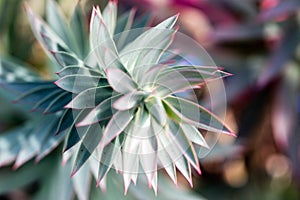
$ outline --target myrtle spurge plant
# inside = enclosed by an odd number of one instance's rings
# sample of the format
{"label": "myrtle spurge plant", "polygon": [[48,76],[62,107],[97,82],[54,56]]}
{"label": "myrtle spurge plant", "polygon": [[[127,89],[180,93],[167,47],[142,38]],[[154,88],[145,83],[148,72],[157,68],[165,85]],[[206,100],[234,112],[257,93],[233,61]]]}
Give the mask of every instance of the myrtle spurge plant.
{"label": "myrtle spurge plant", "polygon": [[[45,113],[43,126],[29,127],[32,140],[36,139],[37,143],[31,154],[19,154],[14,167],[20,166],[35,155],[39,161],[60,143],[64,139],[64,149],[65,159],[74,156],[73,176],[84,165],[96,162],[98,167],[97,185],[105,186],[105,178],[112,167],[123,176],[126,193],[131,181],[136,183],[139,174],[145,174],[150,185],[157,192],[157,172],[159,168],[164,168],[173,181],[177,183],[176,170],[177,168],[192,185],[191,177],[192,167],[200,174],[199,162],[195,148],[202,146],[209,148],[199,130],[228,134],[234,134],[216,116],[199,104],[183,97],[179,93],[190,91],[203,85],[208,81],[218,79],[228,75],[217,67],[205,66],[195,66],[187,62],[178,55],[172,55],[168,50],[176,35],[177,31],[174,27],[179,15],[173,16],[153,27],[145,29],[146,21],[142,20],[135,22],[134,17],[135,9],[117,18],[117,1],[110,1],[107,7],[101,12],[98,6],[93,8],[88,29],[86,25],[87,21],[78,5],[75,10],[70,23],[66,23],[53,1],[49,1],[47,6],[48,12],[48,24],[32,12],[30,8],[26,6],[27,14],[35,36],[46,51],[49,57],[57,63],[61,69],[57,70],[52,80],[44,81],[21,67],[11,68],[10,62],[2,61],[1,70],[1,83],[6,87],[21,93],[16,102],[32,104],[32,111]],[[42,127],[44,134],[38,135],[31,132],[39,132]]]}

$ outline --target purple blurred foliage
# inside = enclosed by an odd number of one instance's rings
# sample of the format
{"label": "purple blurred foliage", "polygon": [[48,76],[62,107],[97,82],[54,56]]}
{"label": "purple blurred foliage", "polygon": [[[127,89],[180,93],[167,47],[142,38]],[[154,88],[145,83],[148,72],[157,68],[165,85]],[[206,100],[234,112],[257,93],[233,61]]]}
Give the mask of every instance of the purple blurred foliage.
{"label": "purple blurred foliage", "polygon": [[181,31],[191,36],[204,46],[218,66],[222,66],[223,68],[234,75],[225,79],[225,84],[229,109],[234,113],[237,126],[238,134],[235,144],[242,144],[245,149],[244,158],[247,163],[248,173],[262,178],[260,171],[266,172],[265,165],[269,157],[274,154],[287,156],[293,172],[292,179],[297,183],[296,188],[300,188],[300,175],[299,171],[300,161],[300,125],[300,90],[300,56],[299,52],[300,46],[300,0],[171,0],[129,0],[125,4],[137,6],[154,13],[155,17],[162,18],[168,14],[181,13],[179,20]]}

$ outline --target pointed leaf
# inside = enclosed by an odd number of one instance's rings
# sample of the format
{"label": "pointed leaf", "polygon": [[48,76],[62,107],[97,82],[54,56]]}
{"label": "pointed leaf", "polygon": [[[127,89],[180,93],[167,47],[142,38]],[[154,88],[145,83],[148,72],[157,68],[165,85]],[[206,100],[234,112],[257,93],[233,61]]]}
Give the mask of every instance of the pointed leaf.
{"label": "pointed leaf", "polygon": [[46,85],[38,86],[32,89],[22,93],[20,96],[18,96],[16,100],[13,101],[16,102],[20,102],[18,101],[29,102],[34,103],[40,100],[48,94],[54,92],[58,91],[56,90],[62,90],[58,88],[53,84],[50,85]]}
{"label": "pointed leaf", "polygon": [[157,92],[160,96],[166,96],[178,92],[182,91],[199,87],[199,85],[206,83],[206,82],[216,80],[224,77],[229,75],[229,74],[218,70],[213,73],[207,72],[203,72],[202,70],[194,69],[176,69],[172,70],[164,70],[165,72],[167,71],[167,73],[160,73],[155,83],[155,84],[159,86],[156,88]]}
{"label": "pointed leaf", "polygon": [[117,19],[117,2],[115,1],[109,1],[108,5],[107,5],[103,11],[103,14],[102,14],[104,22],[107,26],[108,30],[111,35],[113,35],[115,30]]}
{"label": "pointed leaf", "polygon": [[194,143],[205,147],[208,148],[209,148],[209,147],[204,138],[198,129],[193,126],[189,125],[190,124],[180,123],[180,125],[182,129],[182,130],[189,139],[190,140]]}
{"label": "pointed leaf", "polygon": [[77,56],[77,55],[71,52],[59,51],[50,51],[50,52],[56,60],[59,65],[64,67],[69,66],[77,65],[78,66],[84,67],[84,62],[80,59]]}
{"label": "pointed leaf", "polygon": [[132,135],[128,134],[125,140],[124,144],[122,148],[123,160],[123,170],[122,168],[123,173],[124,187],[125,188],[124,193],[126,194],[128,190],[131,180],[136,178],[135,177],[136,175],[139,171],[133,171],[134,168],[135,170],[137,165],[138,166],[139,159],[138,154],[139,154],[140,142],[141,140],[138,138],[133,137]]}
{"label": "pointed leaf", "polygon": [[27,91],[34,89],[38,87],[44,86],[45,87],[49,87],[51,86],[55,88],[55,86],[52,81],[42,81],[38,80],[40,81],[28,82],[21,81],[23,82],[18,82],[4,83],[4,87],[11,90],[18,92],[22,92]]}
{"label": "pointed leaf", "polygon": [[158,135],[159,141],[161,142],[162,146],[167,152],[170,157],[175,164],[176,166],[183,175],[189,182],[191,184],[190,168],[189,164],[182,154],[179,149],[176,145],[173,145],[173,141],[171,140],[163,134],[159,134],[161,135]]}
{"label": "pointed leaf", "polygon": [[85,166],[82,166],[81,170],[76,173],[77,174],[72,177],[72,181],[73,187],[78,199],[81,200],[88,200],[90,195],[90,190],[92,178],[90,173],[89,166],[87,165],[83,165]]}
{"label": "pointed leaf", "polygon": [[92,54],[95,54],[95,56],[98,62],[100,68],[106,70],[108,67],[113,68],[117,68],[121,69],[125,72],[125,69],[122,64],[123,63],[119,62],[118,53],[115,44],[109,31],[107,27],[108,24],[105,24],[105,22],[101,14],[99,7],[94,7],[92,13],[90,24],[90,46],[92,50]]}
{"label": "pointed leaf", "polygon": [[46,15],[47,19],[47,21],[54,32],[68,45],[71,49],[74,48],[71,41],[70,40],[70,34],[68,29],[66,28],[68,27],[66,21],[54,0],[48,0],[47,3],[46,9],[47,9]]}
{"label": "pointed leaf", "polygon": [[147,98],[146,105],[145,103],[147,109],[151,115],[155,118],[160,125],[164,126],[166,123],[167,115],[166,117],[166,112],[161,101],[161,100],[154,96],[148,99]]}
{"label": "pointed leaf", "polygon": [[69,66],[62,69],[58,72],[57,73],[60,77],[64,77],[64,76],[77,74],[81,75],[92,76],[102,76],[100,75],[102,74],[94,69],[86,67],[76,66],[78,65],[72,65],[74,66]]}
{"label": "pointed leaf", "polygon": [[77,152],[76,158],[75,161],[72,172],[72,175],[74,175],[82,166],[88,159],[94,151],[95,149],[98,145],[102,137],[102,133],[103,129],[100,125],[101,124],[96,124],[88,127],[86,132],[84,133],[84,137]]}
{"label": "pointed leaf", "polygon": [[136,13],[136,9],[131,9],[130,11],[125,13],[121,16],[118,18],[117,23],[115,30],[115,34],[114,39],[118,49],[122,49],[126,43],[126,39],[127,39],[130,32],[129,30],[131,29],[134,19],[135,13]]}
{"label": "pointed leaf", "polygon": [[173,16],[165,21],[150,29],[146,31],[138,37],[132,42],[130,43],[121,51],[120,56],[121,60],[131,73],[134,72],[134,68],[141,65],[156,64],[159,60],[161,55],[168,47],[171,43],[173,39],[173,35],[176,31],[170,30],[174,25],[176,21],[178,16]]}
{"label": "pointed leaf", "polygon": [[105,129],[101,143],[104,146],[111,142],[114,138],[115,138],[125,129],[132,119],[133,118],[133,114],[131,112],[125,111],[117,111],[110,120]]}
{"label": "pointed leaf", "polygon": [[120,93],[127,93],[133,91],[137,88],[137,84],[132,80],[132,78],[121,70],[119,69],[107,69],[106,74],[107,75],[107,79],[111,87],[116,91]]}
{"label": "pointed leaf", "polygon": [[74,36],[74,41],[76,41],[77,46],[76,50],[77,54],[82,59],[84,59],[89,49],[88,40],[88,34],[87,32],[88,30],[86,26],[86,21],[85,16],[83,12],[79,2],[78,2],[73,13],[71,17],[70,26],[70,28]]}
{"label": "pointed leaf", "polygon": [[67,75],[69,76],[65,76],[54,83],[56,84],[56,85],[65,90],[69,92],[75,93],[77,94],[87,89],[92,88],[103,85],[107,85],[106,83],[106,79],[99,77],[95,76],[79,75]]}
{"label": "pointed leaf", "polygon": [[55,59],[48,51],[48,50],[53,51],[57,51],[61,49],[60,47],[63,47],[67,52],[71,52],[62,38],[59,37],[45,22],[35,15],[28,5],[25,4],[26,12],[32,29],[35,36],[46,51],[49,57]]}
{"label": "pointed leaf", "polygon": [[65,108],[64,107],[64,106],[71,101],[72,97],[72,95],[71,94],[67,92],[63,92],[54,99],[53,100],[44,111],[43,113],[45,114],[52,113],[59,111]]}
{"label": "pointed leaf", "polygon": [[15,163],[14,166],[15,169],[19,167],[32,158],[40,151],[43,141],[47,136],[55,123],[55,119],[54,121],[52,117],[45,117],[45,118],[42,124],[38,121],[33,124],[34,128],[29,132],[28,137],[25,141],[22,142],[22,145],[21,150],[18,155]]}
{"label": "pointed leaf", "polygon": [[53,134],[53,132],[49,132],[48,136],[45,138],[40,149],[36,158],[35,157],[35,162],[39,162],[54,150],[61,142],[65,137],[65,135],[66,134],[62,133],[58,135]]}
{"label": "pointed leaf", "polygon": [[89,108],[93,108],[100,103],[105,100],[113,96],[113,92],[112,89],[108,86],[101,86],[99,87],[91,88],[83,91],[74,98],[73,98],[71,102],[64,107],[68,108],[79,109]]}
{"label": "pointed leaf", "polygon": [[64,91],[59,88],[56,89],[56,90],[47,95],[43,97],[35,103],[31,110],[32,112],[37,110],[41,110],[42,112],[42,110],[47,108],[57,96],[64,92]]}
{"label": "pointed leaf", "polygon": [[114,143],[111,143],[105,146],[101,152],[99,167],[97,182],[97,185],[99,185],[108,172],[112,165],[114,161],[117,154],[116,154],[118,150],[119,149],[121,148],[119,144],[116,139]]}
{"label": "pointed leaf", "polygon": [[[67,130],[67,134],[66,132],[67,137],[65,141],[63,151],[65,152],[79,142],[82,136],[82,133],[85,133],[88,127],[75,127],[75,124],[82,120],[90,110],[89,109],[85,109],[77,112],[78,111],[73,111],[73,115],[72,119],[75,119],[70,121],[72,122],[72,123]],[[64,127],[63,124],[61,129],[63,129],[69,125],[69,123],[67,123]],[[67,117],[66,115],[65,117]],[[64,120],[63,122],[65,122]]]}
{"label": "pointed leaf", "polygon": [[187,123],[191,124],[203,129],[214,132],[219,132],[231,135],[233,135],[232,131],[225,125],[222,122],[219,118],[209,111],[200,105],[184,99],[177,97],[170,96],[166,97],[164,102],[165,102],[170,112],[171,110],[177,119],[174,120],[184,121]]}
{"label": "pointed leaf", "polygon": [[115,111],[112,106],[112,105],[119,97],[119,95],[115,95],[117,96],[112,96],[112,97],[107,99],[102,102],[92,110],[90,112],[84,119],[77,124],[78,128],[80,126],[84,126],[96,123],[108,118],[112,116]]}
{"label": "pointed leaf", "polygon": [[65,109],[61,115],[59,122],[57,126],[57,128],[55,132],[57,134],[65,130],[70,127],[73,123],[75,118],[75,116],[74,116],[76,111],[74,111],[71,109],[66,109],[66,111]]}
{"label": "pointed leaf", "polygon": [[129,93],[128,93],[118,99],[113,105],[114,108],[118,110],[128,110],[132,108],[137,106],[143,99],[145,95],[145,93],[141,91],[134,91]]}
{"label": "pointed leaf", "polygon": [[172,120],[168,120],[168,122],[170,129],[168,130],[170,130],[169,134],[175,144],[178,145],[179,148],[185,157],[194,168],[200,173],[199,163],[197,155],[193,146],[189,138],[186,137],[186,136],[179,125],[175,123]]}

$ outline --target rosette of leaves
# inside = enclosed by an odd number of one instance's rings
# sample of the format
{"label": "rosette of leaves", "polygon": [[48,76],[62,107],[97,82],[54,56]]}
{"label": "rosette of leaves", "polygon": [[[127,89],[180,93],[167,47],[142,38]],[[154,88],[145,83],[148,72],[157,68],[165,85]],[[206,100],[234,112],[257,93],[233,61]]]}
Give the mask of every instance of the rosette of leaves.
{"label": "rosette of leaves", "polygon": [[208,146],[198,129],[233,135],[231,131],[213,114],[199,104],[178,96],[178,92],[192,90],[207,81],[213,80],[229,75],[214,67],[183,65],[180,58],[175,57],[175,62],[168,62],[168,48],[171,44],[178,29],[174,28],[178,15],[171,17],[151,28],[133,33],[138,33],[134,39],[129,37],[128,31],[133,28],[143,27],[147,20],[134,21],[135,9],[117,18],[117,6],[115,1],[110,1],[107,7],[101,12],[99,8],[94,6],[90,20],[89,34],[86,27],[86,20],[81,11],[80,6],[77,6],[70,22],[66,23],[62,15],[53,1],[48,1],[47,23],[37,16],[26,6],[27,14],[35,36],[49,55],[61,69],[56,72],[58,77],[48,81],[37,79],[19,80],[17,75],[6,70],[1,81],[8,88],[22,93],[17,101],[33,104],[32,111],[41,111],[45,114],[55,116],[48,127],[54,141],[46,148],[40,159],[58,143],[54,136],[65,137],[64,151],[66,155],[73,154],[74,158],[73,175],[88,161],[94,163],[96,158],[98,165],[98,172],[97,185],[104,186],[107,173],[113,167],[123,175],[126,193],[131,181],[136,183],[139,172],[145,173],[149,184],[157,193],[157,169],[164,168],[173,181],[177,183],[176,168],[181,172],[192,185],[191,177],[192,167],[200,174],[199,163],[195,149],[199,146]]}

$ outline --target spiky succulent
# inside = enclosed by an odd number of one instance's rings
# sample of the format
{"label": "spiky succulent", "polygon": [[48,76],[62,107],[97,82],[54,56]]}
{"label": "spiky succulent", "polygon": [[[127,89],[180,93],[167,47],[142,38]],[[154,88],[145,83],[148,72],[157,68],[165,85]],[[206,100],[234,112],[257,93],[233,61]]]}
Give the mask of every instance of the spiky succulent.
{"label": "spiky succulent", "polygon": [[51,81],[31,80],[19,82],[15,80],[5,80],[5,85],[23,93],[18,100],[33,103],[33,110],[42,110],[45,114],[52,113],[56,116],[49,129],[53,134],[66,135],[64,151],[76,151],[76,156],[73,171],[73,175],[88,161],[93,162],[97,160],[99,167],[97,183],[101,185],[109,170],[113,167],[123,175],[126,193],[131,181],[136,182],[139,173],[145,173],[149,183],[156,192],[157,184],[157,172],[158,168],[164,168],[175,183],[176,181],[176,168],[184,175],[191,184],[191,166],[200,173],[199,164],[195,146],[208,146],[198,129],[227,134],[233,134],[217,117],[196,102],[180,97],[179,92],[192,90],[207,81],[217,79],[228,75],[215,67],[195,66],[187,63],[177,55],[171,57],[175,62],[170,62],[170,53],[168,49],[172,43],[177,32],[174,28],[178,15],[171,17],[152,28],[131,30],[145,25],[144,21],[134,23],[134,10],[126,13],[117,20],[117,6],[115,1],[111,1],[101,14],[99,7],[94,7],[91,15],[88,38],[85,27],[85,22],[78,6],[76,9],[69,26],[65,25],[60,13],[55,8],[54,2],[49,2],[48,25],[38,17],[27,7],[27,14],[36,37],[49,54],[61,67],[57,74],[59,79]]}

